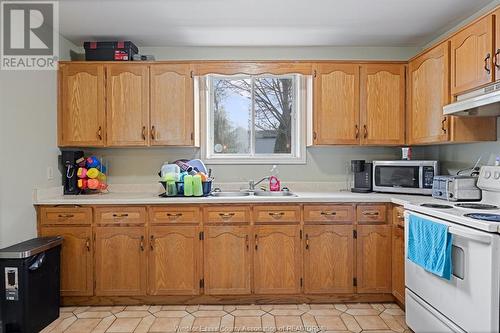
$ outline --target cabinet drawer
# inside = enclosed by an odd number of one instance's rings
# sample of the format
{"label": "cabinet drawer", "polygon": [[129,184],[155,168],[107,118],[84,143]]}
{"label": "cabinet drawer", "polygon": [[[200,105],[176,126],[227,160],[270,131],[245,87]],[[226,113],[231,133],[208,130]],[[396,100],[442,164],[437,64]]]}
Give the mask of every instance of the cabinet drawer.
{"label": "cabinet drawer", "polygon": [[95,209],[95,217],[96,223],[101,224],[112,224],[123,223],[142,224],[146,223],[147,216],[145,207],[99,207]]}
{"label": "cabinet drawer", "polygon": [[264,206],[254,206],[254,218],[256,223],[300,223],[300,206],[289,206],[285,205],[273,206]]}
{"label": "cabinet drawer", "polygon": [[304,205],[304,220],[306,223],[323,222],[331,222],[335,223],[348,224],[352,223],[354,216],[354,210],[352,205]]}
{"label": "cabinet drawer", "polygon": [[168,207],[150,207],[149,212],[149,218],[152,223],[179,223],[196,224],[200,222],[200,212],[199,208],[195,207],[170,206]]}
{"label": "cabinet drawer", "polygon": [[218,206],[214,207],[204,208],[205,220],[208,223],[250,223],[250,207],[244,206]]}
{"label": "cabinet drawer", "polygon": [[90,225],[92,222],[92,209],[89,207],[40,207],[40,221],[42,225],[58,225],[71,224]]}
{"label": "cabinet drawer", "polygon": [[358,223],[386,223],[386,205],[382,204],[376,205],[357,205],[357,219]]}

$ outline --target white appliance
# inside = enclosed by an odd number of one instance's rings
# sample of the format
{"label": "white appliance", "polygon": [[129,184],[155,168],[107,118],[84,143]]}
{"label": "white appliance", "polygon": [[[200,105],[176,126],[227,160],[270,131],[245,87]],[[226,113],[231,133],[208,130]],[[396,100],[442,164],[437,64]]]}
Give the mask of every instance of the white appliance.
{"label": "white appliance", "polygon": [[494,116],[500,116],[500,83],[495,83],[485,87],[475,90],[457,97],[457,101],[443,107],[443,115],[464,116],[481,116],[485,117]]}
{"label": "white appliance", "polygon": [[432,195],[433,177],[439,174],[439,165],[438,161],[408,160],[395,160],[391,161],[373,161],[373,190],[377,192],[383,192]]}
{"label": "white appliance", "polygon": [[500,166],[488,166],[481,169],[477,186],[483,190],[482,202],[456,203],[433,200],[423,204],[417,202],[405,204],[405,244],[407,244],[409,216],[413,214],[447,226],[449,232],[453,235],[452,250],[452,276],[450,281],[438,277],[407,259],[405,263],[406,307],[406,320],[409,327],[415,332],[500,332],[500,207]]}

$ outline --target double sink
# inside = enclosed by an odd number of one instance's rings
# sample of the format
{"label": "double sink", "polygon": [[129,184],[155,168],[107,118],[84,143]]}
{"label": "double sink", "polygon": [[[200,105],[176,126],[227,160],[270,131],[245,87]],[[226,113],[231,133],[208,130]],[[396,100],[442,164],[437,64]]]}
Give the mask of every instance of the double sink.
{"label": "double sink", "polygon": [[253,196],[274,197],[296,197],[297,195],[289,190],[279,191],[225,191],[218,190],[212,192],[212,196],[217,197],[244,197]]}

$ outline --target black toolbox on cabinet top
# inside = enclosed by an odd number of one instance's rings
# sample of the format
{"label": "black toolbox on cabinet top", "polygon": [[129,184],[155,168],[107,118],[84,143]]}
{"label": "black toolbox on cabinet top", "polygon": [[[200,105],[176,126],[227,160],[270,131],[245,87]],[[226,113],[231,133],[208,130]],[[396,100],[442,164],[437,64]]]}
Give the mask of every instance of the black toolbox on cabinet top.
{"label": "black toolbox on cabinet top", "polygon": [[129,41],[106,41],[104,42],[84,42],[85,56],[86,61],[128,61],[132,60],[132,56],[138,53],[138,48],[133,42]]}

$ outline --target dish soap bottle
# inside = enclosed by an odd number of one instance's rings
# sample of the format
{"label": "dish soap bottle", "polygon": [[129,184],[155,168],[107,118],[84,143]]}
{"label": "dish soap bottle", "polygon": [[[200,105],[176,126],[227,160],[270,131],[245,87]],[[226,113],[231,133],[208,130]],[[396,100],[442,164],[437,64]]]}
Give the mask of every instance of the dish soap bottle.
{"label": "dish soap bottle", "polygon": [[275,165],[274,164],[271,170],[271,175],[269,179],[269,187],[270,191],[279,191],[281,190],[280,181],[277,176],[277,166]]}

